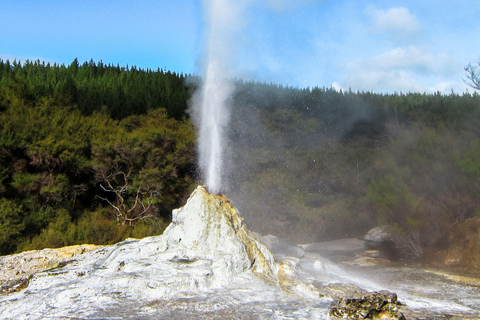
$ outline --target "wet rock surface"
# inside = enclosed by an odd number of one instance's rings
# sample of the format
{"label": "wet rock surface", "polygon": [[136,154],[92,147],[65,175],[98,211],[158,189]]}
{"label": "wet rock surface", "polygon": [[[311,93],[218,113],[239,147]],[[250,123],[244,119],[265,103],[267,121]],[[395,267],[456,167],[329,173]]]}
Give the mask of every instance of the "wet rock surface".
{"label": "wet rock surface", "polygon": [[403,306],[399,302],[396,294],[385,291],[375,292],[369,293],[360,291],[341,298],[335,301],[330,309],[330,314],[331,318],[346,319],[371,319],[394,320],[405,320],[404,315],[398,310]]}
{"label": "wet rock surface", "polygon": [[100,247],[96,245],[75,245],[56,249],[49,249],[28,251],[13,255],[4,256],[0,257],[0,293],[7,293],[19,291],[27,287],[30,280],[34,274],[50,269],[58,268],[66,265],[77,256]]}
{"label": "wet rock surface", "polygon": [[[266,241],[265,246],[248,230],[228,199],[220,196],[210,195],[200,186],[194,192],[184,207],[174,211],[172,222],[163,235],[139,240],[132,239],[85,253],[69,255],[66,263],[56,264],[44,271],[31,273],[26,283],[19,285],[17,292],[0,294],[0,319],[61,319],[65,318],[84,319],[329,319],[333,305],[342,317],[349,314],[363,316],[365,311],[383,316],[394,307],[393,291],[398,294],[399,300],[408,306],[397,304],[400,311],[409,319],[475,319],[480,311],[480,286],[463,277],[461,285],[455,278],[418,269],[390,268],[348,263],[367,252],[361,239],[347,239],[328,243],[294,246],[279,238],[270,235],[257,237]],[[393,293],[379,293],[383,289]],[[277,254],[275,258],[267,247]]]}
{"label": "wet rock surface", "polygon": [[[399,309],[406,319],[480,319],[480,279],[473,276],[453,274],[441,271],[403,266],[397,261],[388,260],[379,250],[373,250],[366,246],[362,246],[362,239],[342,239],[334,241],[306,245],[302,245],[306,255],[299,262],[300,277],[309,278],[312,273],[318,272],[322,274],[314,283],[321,296],[337,301],[348,299],[385,290],[397,294],[399,300],[403,305]],[[389,319],[386,315],[382,314],[385,319]]]}

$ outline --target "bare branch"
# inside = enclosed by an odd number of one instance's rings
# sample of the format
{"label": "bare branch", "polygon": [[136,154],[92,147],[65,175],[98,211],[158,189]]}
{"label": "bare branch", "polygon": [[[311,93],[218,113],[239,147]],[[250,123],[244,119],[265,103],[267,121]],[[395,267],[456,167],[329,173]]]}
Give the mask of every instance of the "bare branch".
{"label": "bare branch", "polygon": [[120,208],[119,208],[112,203],[106,198],[101,197],[97,195],[98,199],[99,197],[100,199],[105,201],[117,211],[117,213],[116,218],[118,222],[120,220],[119,217],[123,219],[123,216],[121,212]]}
{"label": "bare branch", "polygon": [[[140,192],[140,187],[137,191],[134,204],[133,205],[127,212],[128,213],[132,212],[136,207],[139,202],[141,203],[140,198],[139,200]],[[143,204],[142,202],[142,206],[143,208]]]}
{"label": "bare branch", "polygon": [[97,162],[93,169],[101,191],[110,194],[104,197],[99,197],[114,209],[113,212],[116,219],[122,224],[131,223],[137,220],[149,217],[153,217],[155,212],[155,202],[151,199],[158,195],[160,190],[159,177],[155,176],[148,176],[146,177],[135,168],[133,159],[143,152],[141,148],[135,149],[118,144],[114,146],[115,151],[115,155],[109,154],[107,150],[97,149]]}
{"label": "bare branch", "polygon": [[114,192],[114,190],[112,189],[106,189],[101,183],[100,185],[101,189],[107,192]]}
{"label": "bare branch", "polygon": [[470,83],[467,83],[467,81],[465,81],[469,86],[477,90],[480,90],[480,74],[479,70],[480,64],[480,60],[477,65],[468,64],[464,69],[466,73],[466,76]]}

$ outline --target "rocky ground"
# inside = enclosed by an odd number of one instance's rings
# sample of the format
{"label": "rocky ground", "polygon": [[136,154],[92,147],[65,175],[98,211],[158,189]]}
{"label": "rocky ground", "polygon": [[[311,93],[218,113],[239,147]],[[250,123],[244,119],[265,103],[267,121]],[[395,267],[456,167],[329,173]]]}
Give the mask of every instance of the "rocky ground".
{"label": "rocky ground", "polygon": [[34,274],[51,269],[60,268],[64,266],[71,261],[77,256],[89,251],[100,248],[96,245],[92,245],[86,244],[84,245],[77,245],[54,249],[49,249],[28,251],[13,255],[3,256],[0,257],[0,294],[7,293],[16,292],[28,287],[28,283]]}
{"label": "rocky ground", "polygon": [[336,317],[346,319],[418,319],[480,319],[480,279],[422,269],[401,267],[391,260],[381,241],[382,232],[377,232],[366,241],[362,239],[348,239],[296,246],[278,237],[251,233],[226,197],[210,195],[200,186],[182,209],[174,211],[172,223],[163,235],[139,240],[131,239],[115,245],[99,248],[87,245],[27,252],[0,258],[1,270],[0,319],[91,318],[154,319],[324,319]]}
{"label": "rocky ground", "polygon": [[[350,304],[358,311],[358,304],[365,300],[375,299],[375,295],[371,295],[372,291],[379,291],[383,288],[388,290],[383,300],[392,305],[389,294],[396,293],[395,298],[401,303],[407,304],[401,310],[406,319],[480,319],[480,278],[476,276],[464,275],[453,272],[448,272],[441,269],[429,268],[399,260],[388,251],[389,245],[382,241],[374,242],[370,240],[351,238],[327,242],[303,245],[299,246],[305,251],[305,258],[316,259],[323,258],[334,263],[334,267],[325,262],[322,267],[333,273],[344,277],[341,284],[323,286],[326,291],[333,291],[333,296],[337,287],[342,288],[336,293],[337,298],[333,307],[341,310]],[[351,317],[347,319],[363,319]]]}

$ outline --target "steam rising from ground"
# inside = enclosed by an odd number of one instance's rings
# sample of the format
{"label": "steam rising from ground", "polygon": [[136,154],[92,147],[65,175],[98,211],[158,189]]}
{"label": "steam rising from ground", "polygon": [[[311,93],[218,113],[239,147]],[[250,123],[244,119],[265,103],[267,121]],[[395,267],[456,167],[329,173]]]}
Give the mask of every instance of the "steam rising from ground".
{"label": "steam rising from ground", "polygon": [[[294,195],[310,193],[310,203],[319,203],[310,209],[313,216],[321,216],[321,208],[329,190],[335,188],[324,185],[321,175],[315,161],[322,165],[323,144],[327,144],[327,139],[319,138],[329,131],[330,136],[341,136],[341,131],[354,121],[338,111],[332,116],[325,114],[317,117],[309,113],[320,109],[325,102],[319,101],[311,105],[312,111],[298,111],[293,107],[299,103],[295,98],[301,91],[234,80],[240,78],[250,78],[248,66],[240,57],[245,50],[256,54],[261,46],[257,48],[255,41],[250,41],[262,25],[250,14],[263,10],[276,11],[310,3],[306,0],[298,2],[282,1],[277,3],[278,7],[273,6],[274,2],[262,2],[258,0],[203,0],[205,32],[203,42],[204,46],[200,66],[202,80],[191,101],[190,113],[198,132],[198,159],[203,181],[211,194],[225,193],[235,202],[243,215],[256,231],[285,235],[295,229],[289,224],[299,225],[295,219],[302,221],[305,205]],[[306,225],[314,235],[322,234],[320,223],[310,223]],[[262,63],[262,52],[255,57]],[[303,177],[310,170],[309,179]],[[298,147],[303,153],[295,153]],[[308,186],[301,185],[308,182]]]}

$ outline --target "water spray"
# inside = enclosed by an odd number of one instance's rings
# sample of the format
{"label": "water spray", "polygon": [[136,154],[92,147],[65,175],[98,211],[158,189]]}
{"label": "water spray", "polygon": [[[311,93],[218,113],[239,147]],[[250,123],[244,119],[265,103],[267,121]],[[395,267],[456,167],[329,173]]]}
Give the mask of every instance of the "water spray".
{"label": "water spray", "polygon": [[211,61],[208,66],[202,89],[202,96],[200,108],[201,114],[201,121],[199,131],[199,140],[198,144],[199,150],[200,164],[206,185],[210,193],[216,194],[221,191],[223,173],[224,167],[225,137],[225,129],[229,122],[229,113],[227,104],[227,100],[231,93],[231,84],[221,74],[215,62]]}
{"label": "water spray", "polygon": [[226,129],[229,125],[230,115],[228,101],[233,92],[233,88],[231,68],[233,38],[239,27],[235,24],[237,14],[236,7],[231,0],[210,0],[204,2],[205,20],[207,33],[206,38],[205,58],[203,81],[193,100],[194,121],[198,129],[198,151],[199,163],[203,179],[209,192],[215,194],[222,192],[222,182],[225,177],[224,173],[225,169],[224,158],[226,146]]}

